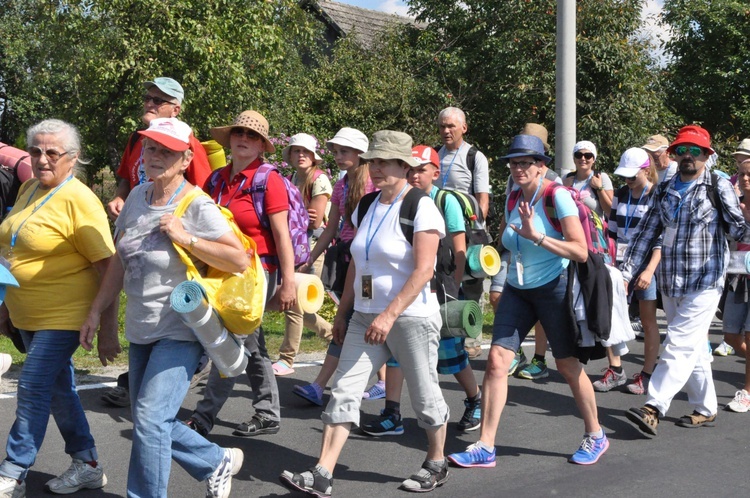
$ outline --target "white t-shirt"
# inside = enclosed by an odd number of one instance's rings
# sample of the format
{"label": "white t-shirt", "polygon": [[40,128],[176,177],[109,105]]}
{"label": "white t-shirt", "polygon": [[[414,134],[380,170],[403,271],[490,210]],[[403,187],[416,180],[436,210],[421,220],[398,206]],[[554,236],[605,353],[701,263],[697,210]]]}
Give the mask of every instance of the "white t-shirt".
{"label": "white t-shirt", "polygon": [[[354,310],[366,313],[382,313],[401,290],[415,269],[413,249],[402,232],[399,219],[403,198],[391,205],[381,204],[377,199],[371,206],[363,218],[351,245],[351,252],[356,268],[354,287],[355,293]],[[428,195],[420,199],[414,222],[414,232],[437,230],[441,238],[445,236],[445,222],[437,207]],[[429,281],[417,297],[401,315],[405,316],[428,317],[439,311],[439,305],[436,294],[431,291]],[[371,276],[372,284],[372,299],[363,299],[362,294],[363,275]],[[366,256],[366,241],[370,231],[369,261]],[[359,205],[352,215],[352,222],[357,223]]]}
{"label": "white t-shirt", "polygon": [[490,192],[488,162],[485,155],[478,150],[475,157],[473,179],[467,164],[467,154],[472,145],[464,141],[456,151],[448,151],[444,145],[439,149],[440,167],[440,177],[433,182],[438,188],[452,190],[470,194]]}

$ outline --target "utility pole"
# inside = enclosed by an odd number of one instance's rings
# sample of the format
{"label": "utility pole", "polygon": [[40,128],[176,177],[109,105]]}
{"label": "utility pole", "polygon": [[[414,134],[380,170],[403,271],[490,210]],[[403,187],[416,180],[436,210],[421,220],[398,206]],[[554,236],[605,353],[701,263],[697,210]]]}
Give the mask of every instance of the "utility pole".
{"label": "utility pole", "polygon": [[558,0],[557,5],[556,62],[556,111],[555,134],[555,164],[557,172],[562,176],[575,170],[572,157],[572,151],[577,137],[576,98],[576,0]]}

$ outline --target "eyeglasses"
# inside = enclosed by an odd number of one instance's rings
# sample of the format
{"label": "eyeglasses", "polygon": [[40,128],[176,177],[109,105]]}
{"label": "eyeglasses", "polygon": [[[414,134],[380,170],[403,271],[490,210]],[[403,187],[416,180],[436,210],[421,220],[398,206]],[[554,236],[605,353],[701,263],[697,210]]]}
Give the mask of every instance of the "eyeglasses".
{"label": "eyeglasses", "polygon": [[60,152],[54,149],[41,150],[41,148],[34,146],[30,146],[27,150],[32,159],[39,159],[42,155],[42,154],[46,155],[50,163],[53,164],[57,162],[60,158],[70,153],[70,151]]}
{"label": "eyeglasses", "polygon": [[675,148],[676,155],[681,156],[685,155],[689,152],[691,156],[695,157],[699,157],[703,153],[703,149],[698,146],[689,146],[680,145]]}
{"label": "eyeglasses", "polygon": [[532,166],[532,165],[536,164],[537,161],[510,161],[507,165],[508,168],[511,169],[519,168],[523,170],[525,170]]}
{"label": "eyeglasses", "polygon": [[147,103],[152,102],[158,107],[166,103],[166,104],[177,105],[176,103],[165,100],[159,97],[148,94],[143,95],[143,100],[144,104],[149,104]]}
{"label": "eyeglasses", "polygon": [[253,140],[254,139],[262,139],[262,136],[256,132],[252,130],[244,128],[232,128],[229,134],[236,136],[245,136],[249,139]]}
{"label": "eyeglasses", "polygon": [[591,160],[595,157],[594,154],[589,152],[585,153],[580,152],[576,152],[573,154],[575,159],[579,159],[584,158],[587,160]]}

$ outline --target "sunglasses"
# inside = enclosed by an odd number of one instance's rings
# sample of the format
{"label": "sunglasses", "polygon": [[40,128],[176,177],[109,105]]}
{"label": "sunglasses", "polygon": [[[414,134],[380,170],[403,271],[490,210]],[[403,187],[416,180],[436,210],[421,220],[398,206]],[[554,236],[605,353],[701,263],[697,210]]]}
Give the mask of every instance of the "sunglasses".
{"label": "sunglasses", "polygon": [[262,139],[262,136],[256,132],[252,130],[243,128],[232,128],[229,133],[234,136],[245,136],[249,139]]}
{"label": "sunglasses", "polygon": [[143,95],[143,100],[144,104],[149,104],[147,103],[152,102],[158,107],[166,103],[166,104],[177,105],[176,103],[165,100],[159,97],[148,94]]}
{"label": "sunglasses", "polygon": [[536,161],[508,161],[510,162],[506,166],[510,169],[514,169],[519,168],[523,170],[525,170],[532,166],[536,164]]}
{"label": "sunglasses", "polygon": [[700,156],[703,152],[702,148],[698,146],[687,146],[681,145],[674,148],[676,155],[680,156],[684,156],[689,152],[691,156],[696,157]]}
{"label": "sunglasses", "polygon": [[579,159],[584,158],[587,160],[591,160],[595,157],[594,154],[589,152],[585,153],[579,152],[575,152],[573,155],[575,159]]}
{"label": "sunglasses", "polygon": [[39,159],[42,155],[42,154],[46,155],[50,163],[52,164],[56,163],[59,159],[69,153],[71,151],[60,152],[54,149],[49,149],[45,151],[40,148],[35,146],[30,146],[27,150],[32,159]]}

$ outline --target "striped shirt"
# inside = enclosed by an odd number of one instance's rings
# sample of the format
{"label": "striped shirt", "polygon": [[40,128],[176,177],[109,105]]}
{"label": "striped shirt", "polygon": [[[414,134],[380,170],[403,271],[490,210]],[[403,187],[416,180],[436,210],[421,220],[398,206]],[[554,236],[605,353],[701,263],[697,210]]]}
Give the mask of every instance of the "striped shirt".
{"label": "striped shirt", "polygon": [[[693,292],[723,286],[729,255],[728,241],[718,220],[719,212],[712,204],[710,199],[711,173],[706,167],[702,174],[688,188],[682,197],[675,188],[675,182],[679,175],[675,175],[671,180],[659,186],[655,195],[651,196],[648,212],[643,216],[637,232],[633,234],[621,267],[625,280],[629,282],[664,234],[662,256],[657,278],[660,291],[668,297],[681,297]],[[717,183],[717,193],[722,205],[723,218],[727,222],[730,236],[739,241],[750,229],[741,212],[738,200],[731,183],[720,177]],[[674,227],[673,241],[666,240],[668,227]]]}
{"label": "striped shirt", "polygon": [[612,201],[612,206],[608,221],[609,233],[610,237],[617,243],[628,243],[636,232],[636,228],[641,220],[648,210],[650,199],[655,189],[653,185],[644,196],[643,192],[639,198],[632,198],[631,191],[627,186],[623,186],[616,191]]}

